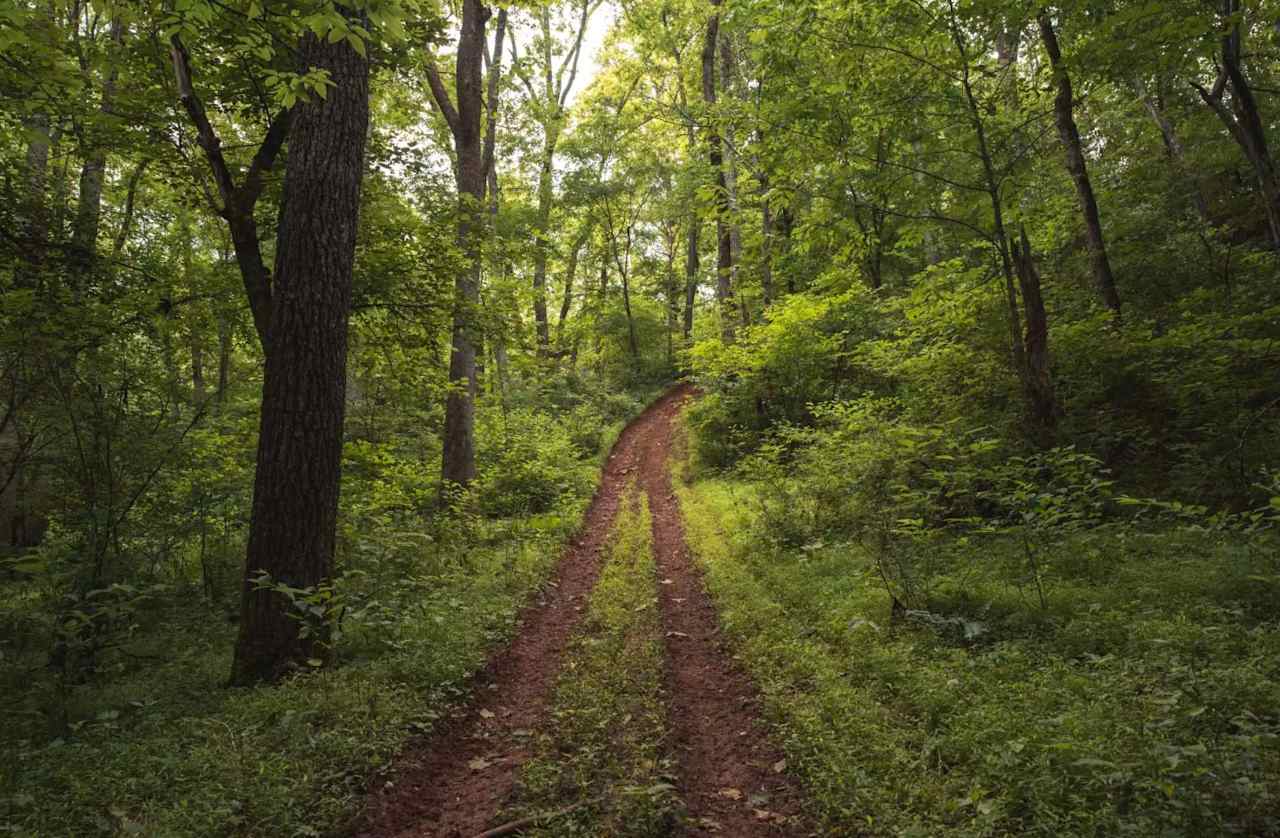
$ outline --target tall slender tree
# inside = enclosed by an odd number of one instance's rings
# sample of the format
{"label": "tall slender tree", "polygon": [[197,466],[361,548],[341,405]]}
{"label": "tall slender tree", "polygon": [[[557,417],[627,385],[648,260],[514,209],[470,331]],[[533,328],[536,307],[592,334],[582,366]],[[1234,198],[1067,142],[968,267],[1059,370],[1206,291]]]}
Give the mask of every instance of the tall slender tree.
{"label": "tall slender tree", "polygon": [[458,195],[457,241],[464,260],[455,277],[453,320],[449,372],[450,388],[446,404],[442,473],[444,485],[467,486],[475,476],[474,426],[476,397],[478,390],[477,371],[478,315],[487,177],[482,137],[483,97],[483,64],[486,42],[485,27],[492,12],[478,0],[464,0],[456,60],[454,102],[434,62],[428,65],[427,72],[432,95],[449,128],[455,149],[455,179]]}
{"label": "tall slender tree", "polygon": [[709,115],[704,133],[710,167],[714,181],[715,194],[717,243],[717,272],[716,295],[720,310],[722,338],[728,342],[734,339],[736,317],[732,279],[734,264],[734,248],[729,217],[731,209],[725,168],[722,135],[716,126],[717,80],[716,67],[720,37],[720,12],[721,0],[710,0],[713,10],[707,22],[701,58],[702,99]]}
{"label": "tall slender tree", "polygon": [[1108,255],[1098,207],[1074,114],[1074,93],[1070,75],[1065,65],[1054,26],[1048,12],[1042,9],[1037,18],[1043,44],[1050,60],[1056,91],[1054,106],[1055,121],[1065,154],[1067,168],[1074,183],[1086,231],[1086,242],[1096,289],[1104,305],[1117,317],[1121,314],[1121,302]]}

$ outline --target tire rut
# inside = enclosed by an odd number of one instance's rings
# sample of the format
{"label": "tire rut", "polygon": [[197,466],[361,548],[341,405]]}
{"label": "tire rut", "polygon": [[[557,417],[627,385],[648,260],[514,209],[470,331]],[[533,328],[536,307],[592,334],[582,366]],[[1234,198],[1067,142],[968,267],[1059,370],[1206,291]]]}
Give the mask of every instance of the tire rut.
{"label": "tire rut", "polygon": [[[659,600],[667,650],[666,658],[670,724],[680,778],[677,786],[689,812],[686,835],[739,837],[813,834],[803,815],[803,798],[792,778],[786,774],[783,753],[770,742],[758,717],[758,694],[752,682],[722,644],[717,613],[686,544],[679,504],[673,492],[669,468],[675,411],[665,411],[655,419],[662,424],[646,437],[640,456],[640,485],[648,494],[652,521],[654,552],[660,580]],[[682,400],[694,394],[690,387],[675,391]]]}
{"label": "tire rut", "polygon": [[437,729],[399,759],[392,783],[372,792],[351,834],[366,838],[469,838],[485,830],[510,794],[521,766],[531,757],[529,732],[543,725],[570,638],[580,622],[590,594],[600,576],[603,548],[611,530],[626,486],[640,470],[646,455],[670,429],[672,418],[689,389],[679,387],[661,397],[623,430],[605,464],[600,485],[584,517],[580,533],[571,540],[551,582],[521,616],[519,634],[472,679],[472,700],[463,708],[439,724]]}

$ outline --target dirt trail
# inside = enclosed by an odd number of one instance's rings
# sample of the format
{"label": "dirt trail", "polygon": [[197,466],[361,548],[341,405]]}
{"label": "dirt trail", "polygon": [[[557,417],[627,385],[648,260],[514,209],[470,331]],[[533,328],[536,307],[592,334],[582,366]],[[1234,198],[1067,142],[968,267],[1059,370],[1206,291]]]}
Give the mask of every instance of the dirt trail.
{"label": "dirt trail", "polygon": [[[782,753],[770,743],[757,715],[758,695],[750,679],[722,645],[716,610],[703,586],[702,574],[693,562],[685,540],[680,509],[671,485],[669,468],[673,431],[671,410],[654,416],[655,431],[645,436],[640,452],[640,483],[648,495],[652,520],[655,557],[660,581],[659,600],[666,637],[669,714],[680,778],[678,788],[691,816],[687,834],[731,836],[803,836],[813,833],[803,816],[802,797],[786,772]],[[680,390],[682,398],[691,391]]]}
{"label": "dirt trail", "polygon": [[635,476],[646,452],[653,449],[656,435],[669,435],[672,419],[689,390],[680,387],[664,395],[622,432],[604,468],[601,484],[587,512],[579,535],[571,542],[559,564],[554,581],[522,615],[520,634],[473,679],[474,697],[469,705],[444,723],[419,746],[402,757],[392,785],[373,794],[353,834],[373,838],[428,836],[432,838],[469,838],[484,831],[509,795],[520,767],[528,758],[529,733],[544,720],[568,642],[579,622],[601,569],[601,552],[612,527],[624,489]]}

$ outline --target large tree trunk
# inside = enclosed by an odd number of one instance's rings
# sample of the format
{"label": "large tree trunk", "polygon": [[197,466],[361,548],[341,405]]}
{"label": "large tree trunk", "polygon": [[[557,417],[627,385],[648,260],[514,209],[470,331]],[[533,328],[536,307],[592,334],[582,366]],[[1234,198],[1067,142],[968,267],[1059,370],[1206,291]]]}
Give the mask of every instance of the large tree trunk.
{"label": "large tree trunk", "polygon": [[1073,91],[1070,77],[1063,63],[1060,48],[1048,13],[1043,12],[1037,17],[1042,39],[1051,63],[1057,89],[1054,108],[1056,125],[1065,153],[1067,168],[1074,182],[1086,230],[1086,241],[1096,288],[1104,305],[1118,318],[1121,311],[1121,303],[1108,257],[1097,204],[1088,172],[1080,137],[1073,113]]}
{"label": "large tree trunk", "polygon": [[274,580],[300,589],[324,584],[332,579],[345,407],[346,361],[353,263],[369,113],[369,63],[348,44],[307,35],[300,51],[307,67],[326,70],[333,84],[326,96],[298,105],[289,152],[271,298],[256,474],[239,632],[230,680],[237,685],[275,679],[290,668],[315,658],[327,659],[329,652],[324,626],[305,637],[284,596],[258,587],[254,581],[264,572]]}

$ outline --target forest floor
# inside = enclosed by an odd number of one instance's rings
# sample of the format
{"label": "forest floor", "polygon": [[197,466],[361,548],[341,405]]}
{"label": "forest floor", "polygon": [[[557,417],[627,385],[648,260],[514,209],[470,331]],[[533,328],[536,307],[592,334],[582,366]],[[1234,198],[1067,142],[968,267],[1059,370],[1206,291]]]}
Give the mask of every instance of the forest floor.
{"label": "forest floor", "polygon": [[671,456],[677,416],[694,391],[681,385],[667,392],[623,431],[605,465],[599,489],[553,577],[521,616],[519,634],[473,679],[473,699],[402,756],[386,782],[374,792],[354,833],[371,838],[394,836],[473,837],[502,834],[804,835],[812,832],[802,813],[802,798],[780,751],[768,738],[758,715],[758,690],[724,644],[713,605],[686,544],[679,504],[671,483]]}

